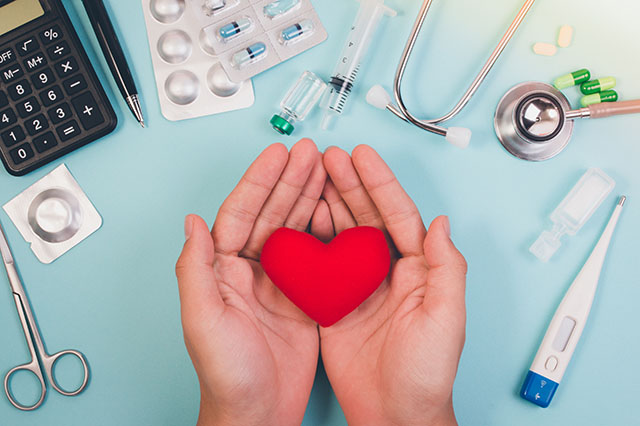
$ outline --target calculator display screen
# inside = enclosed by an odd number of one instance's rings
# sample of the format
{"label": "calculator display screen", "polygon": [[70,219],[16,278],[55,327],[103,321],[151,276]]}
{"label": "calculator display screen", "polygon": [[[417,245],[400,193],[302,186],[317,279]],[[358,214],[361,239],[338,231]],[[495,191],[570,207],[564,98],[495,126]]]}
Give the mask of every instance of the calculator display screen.
{"label": "calculator display screen", "polygon": [[0,0],[0,36],[1,36],[43,15],[44,15],[44,10],[39,0],[16,0],[10,1],[4,0]]}

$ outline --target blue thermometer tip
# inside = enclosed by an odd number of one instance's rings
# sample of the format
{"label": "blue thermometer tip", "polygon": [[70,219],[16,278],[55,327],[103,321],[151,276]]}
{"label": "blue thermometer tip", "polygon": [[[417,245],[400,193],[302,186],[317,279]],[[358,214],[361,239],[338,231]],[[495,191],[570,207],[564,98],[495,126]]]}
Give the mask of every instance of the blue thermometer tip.
{"label": "blue thermometer tip", "polygon": [[529,371],[527,375],[521,390],[520,395],[522,398],[543,408],[548,407],[558,387],[558,383],[551,380],[532,371]]}

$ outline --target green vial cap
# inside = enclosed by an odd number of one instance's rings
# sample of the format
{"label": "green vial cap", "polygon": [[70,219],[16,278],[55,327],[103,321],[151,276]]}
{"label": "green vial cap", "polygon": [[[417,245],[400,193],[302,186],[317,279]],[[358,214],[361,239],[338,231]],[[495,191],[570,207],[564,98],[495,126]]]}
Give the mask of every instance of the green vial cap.
{"label": "green vial cap", "polygon": [[279,133],[287,136],[291,135],[294,130],[294,126],[282,117],[278,115],[274,115],[270,121],[270,123],[274,129]]}
{"label": "green vial cap", "polygon": [[587,107],[590,105],[596,104],[604,102],[614,102],[618,100],[618,95],[616,91],[612,90],[608,90],[602,92],[589,95],[585,96],[581,99],[581,104],[583,107]]}
{"label": "green vial cap", "polygon": [[582,69],[559,77],[554,81],[554,86],[559,90],[561,90],[572,86],[581,84],[589,80],[591,76],[590,72],[586,69]]}
{"label": "green vial cap", "polygon": [[617,83],[615,77],[605,77],[594,80],[586,82],[582,84],[580,90],[584,95],[588,95],[611,89],[615,87]]}

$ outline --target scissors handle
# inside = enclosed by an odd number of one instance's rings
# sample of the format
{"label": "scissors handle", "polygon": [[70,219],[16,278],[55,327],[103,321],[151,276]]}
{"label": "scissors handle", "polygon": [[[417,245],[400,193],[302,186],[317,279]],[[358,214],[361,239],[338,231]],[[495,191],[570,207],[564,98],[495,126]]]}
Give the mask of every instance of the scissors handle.
{"label": "scissors handle", "polygon": [[[10,403],[15,407],[21,410],[26,411],[34,410],[40,406],[44,400],[46,393],[46,385],[39,365],[36,358],[29,363],[15,367],[7,373],[4,379],[4,386],[5,392]],[[28,406],[20,404],[14,397],[11,391],[10,380],[13,375],[20,371],[26,371],[36,376],[41,386],[41,392],[39,400],[35,404]]]}
{"label": "scissors handle", "polygon": [[[74,350],[64,350],[52,355],[47,355],[43,356],[42,362],[47,378],[55,390],[59,393],[66,396],[74,396],[79,394],[86,388],[89,378],[89,371],[88,364],[85,357],[81,352]],[[83,379],[81,385],[76,389],[72,391],[67,391],[61,388],[57,382],[53,370],[55,363],[63,357],[68,355],[74,356],[79,359],[83,367]]]}

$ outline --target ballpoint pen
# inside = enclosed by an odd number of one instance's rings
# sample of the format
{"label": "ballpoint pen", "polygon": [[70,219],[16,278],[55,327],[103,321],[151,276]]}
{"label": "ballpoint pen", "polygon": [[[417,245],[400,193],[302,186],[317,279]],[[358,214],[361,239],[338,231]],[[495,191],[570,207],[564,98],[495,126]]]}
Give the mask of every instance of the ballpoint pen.
{"label": "ballpoint pen", "polygon": [[112,23],[106,10],[103,0],[82,0],[102,51],[112,74],[119,89],[128,106],[139,123],[144,127],[144,120],[138,92],[124,53]]}

